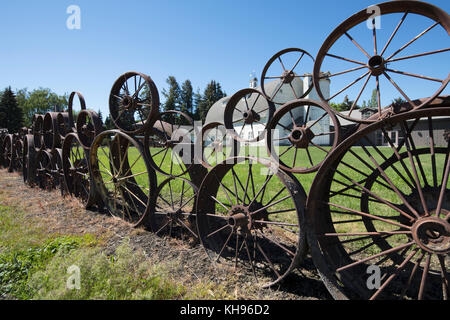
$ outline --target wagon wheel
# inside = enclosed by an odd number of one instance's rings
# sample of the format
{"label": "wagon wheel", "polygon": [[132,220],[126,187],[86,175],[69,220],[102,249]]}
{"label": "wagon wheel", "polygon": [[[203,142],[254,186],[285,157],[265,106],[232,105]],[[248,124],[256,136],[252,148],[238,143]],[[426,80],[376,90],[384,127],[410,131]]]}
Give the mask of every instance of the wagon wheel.
{"label": "wagon wheel", "polygon": [[237,267],[238,263],[244,268],[252,272],[259,283],[265,286],[269,286],[281,281],[300,263],[307,251],[306,238],[302,217],[306,198],[306,194],[297,180],[290,174],[279,170],[274,173],[270,161],[248,157],[236,157],[232,161],[228,160],[213,168],[205,178],[199,190],[196,202],[196,211],[197,225],[200,239],[211,259],[216,262],[221,258]]}
{"label": "wagon wheel", "polygon": [[43,135],[44,146],[48,149],[61,148],[61,143],[60,136],[58,130],[58,125],[57,120],[58,112],[48,112],[44,117],[42,129]]}
{"label": "wagon wheel", "polygon": [[0,168],[5,166],[4,162],[5,164],[4,153],[4,148],[3,144],[7,134],[3,135],[4,134],[0,135]]}
{"label": "wagon wheel", "polygon": [[103,131],[103,124],[98,114],[91,110],[84,110],[79,113],[76,125],[78,137],[80,141],[85,149],[89,149],[91,146],[94,139],[97,135]]}
{"label": "wagon wheel", "polygon": [[97,204],[97,200],[95,191],[92,187],[88,159],[88,152],[83,147],[76,133],[69,133],[65,138],[62,150],[62,161],[65,185],[69,194],[79,199],[85,207],[90,207]]}
{"label": "wagon wheel", "polygon": [[69,133],[72,132],[72,128],[70,125],[69,117],[69,113],[67,112],[59,112],[57,116],[57,132],[59,135],[59,140],[61,141],[61,145],[63,144],[65,136]]}
{"label": "wagon wheel", "polygon": [[[77,110],[86,110],[86,105],[85,100],[82,94],[78,92],[72,92],[69,97],[68,106],[68,113],[69,127],[71,128],[70,132],[74,132],[76,131],[75,120],[76,113],[80,111],[74,111]],[[75,100],[75,96],[77,96],[78,100]]]}
{"label": "wagon wheel", "polygon": [[44,116],[42,115],[36,115],[35,119],[33,123],[33,127],[34,145],[37,151],[41,150],[44,146],[43,137],[43,130]]}
{"label": "wagon wheel", "polygon": [[145,135],[144,142],[144,150],[151,166],[157,171],[169,177],[178,177],[182,176],[190,170],[194,164],[194,143],[195,129],[193,121],[189,116],[184,113],[177,111],[168,111],[158,115],[152,123],[152,130],[148,130]]}
{"label": "wagon wheel", "polygon": [[182,238],[186,237],[192,240],[194,243],[198,241],[198,236],[196,230],[194,208],[195,198],[198,190],[196,186],[188,180],[183,178],[168,178],[159,185],[156,194],[156,203],[152,204],[152,210],[150,215],[149,222],[152,231],[159,236],[178,236]]}
{"label": "wagon wheel", "polygon": [[36,168],[37,180],[38,186],[42,189],[50,191],[55,188],[52,171],[51,162],[52,154],[46,150],[42,150],[37,153],[36,160]]}
{"label": "wagon wheel", "polygon": [[11,134],[7,134],[3,141],[3,155],[4,167],[8,169],[9,172],[12,172],[12,136]]}
{"label": "wagon wheel", "polygon": [[227,135],[227,131],[223,124],[215,122],[204,125],[200,135],[196,142],[197,144],[196,152],[201,149],[201,154],[198,158],[198,160],[206,169],[211,169],[216,165],[222,162],[226,159],[240,155],[239,154],[239,142]]}
{"label": "wagon wheel", "polygon": [[29,134],[25,136],[23,144],[23,153],[22,157],[23,161],[23,174],[24,182],[30,186],[34,186],[36,182],[36,153],[34,145],[34,139],[33,135]]}
{"label": "wagon wheel", "polygon": [[90,163],[92,170],[92,176],[94,184],[106,208],[113,216],[118,217],[136,226],[146,223],[146,219],[150,209],[149,205],[153,199],[156,188],[156,175],[153,169],[149,165],[143,152],[142,144],[119,130],[109,130],[102,133],[96,137],[92,145],[90,153]]}
{"label": "wagon wheel", "polygon": [[309,53],[304,50],[296,48],[288,48],[277,53],[269,59],[263,70],[261,77],[261,87],[262,91],[268,99],[278,106],[280,106],[290,101],[303,98],[313,89],[312,79],[312,75],[309,73],[314,64],[314,59]]}
{"label": "wagon wheel", "polygon": [[224,124],[230,135],[235,139],[241,142],[254,142],[262,140],[264,137],[266,125],[272,117],[275,110],[275,107],[273,103],[266,99],[265,95],[256,89],[246,88],[235,93],[228,101],[225,108],[224,117]]}
{"label": "wagon wheel", "polygon": [[150,77],[144,74],[136,72],[127,72],[118,78],[114,84],[111,91],[109,101],[109,105],[111,117],[116,127],[129,134],[133,134],[142,133],[150,127],[150,123],[159,112],[159,95],[156,85]]}
{"label": "wagon wheel", "polygon": [[[333,31],[325,41],[318,53],[314,67],[313,79],[315,87],[321,100],[327,103],[338,102],[335,98],[343,98],[347,94],[349,113],[338,112],[340,116],[351,121],[364,122],[377,121],[381,116],[383,106],[391,104],[393,100],[399,96],[409,103],[409,108],[414,109],[424,107],[444,90],[449,80],[448,68],[431,68],[429,64],[446,66],[450,58],[450,48],[445,48],[450,34],[450,19],[447,13],[437,7],[423,2],[402,0],[382,3],[376,6],[380,11],[380,19],[383,29],[377,29],[376,20],[370,7],[357,13],[345,21]],[[373,94],[373,107],[378,116],[370,120],[363,119],[354,112],[363,99],[370,100]],[[320,80],[330,79],[340,84],[328,94],[319,85]],[[431,33],[433,37],[433,42],[424,42],[424,38],[429,38]],[[320,72],[326,70],[332,70],[328,75]],[[413,100],[424,97],[429,97],[422,100]]]}
{"label": "wagon wheel", "polygon": [[[436,129],[450,116],[450,108],[430,108],[403,113],[364,127],[340,144],[323,163],[311,188],[307,206],[308,241],[314,261],[330,293],[337,299],[353,298],[386,299],[448,299],[448,271],[450,247],[450,183],[449,179],[450,159],[450,145]],[[368,267],[378,266],[382,277],[376,287]],[[387,142],[387,147],[377,146],[373,141],[377,136]]]}
{"label": "wagon wheel", "polygon": [[266,143],[268,151],[272,158],[282,169],[295,173],[306,173],[316,171],[320,166],[327,155],[336,147],[340,140],[340,126],[337,117],[326,104],[308,99],[303,99],[290,102],[277,110],[273,118],[268,126]]}
{"label": "wagon wheel", "polygon": [[58,149],[51,150],[52,157],[51,161],[53,178],[55,185],[56,188],[59,188],[60,192],[63,197],[67,192],[65,184],[64,177],[63,160],[62,149]]}
{"label": "wagon wheel", "polygon": [[14,170],[16,170],[21,174],[23,174],[23,144],[22,140],[18,139],[15,143],[14,150],[14,155],[13,157],[15,161]]}

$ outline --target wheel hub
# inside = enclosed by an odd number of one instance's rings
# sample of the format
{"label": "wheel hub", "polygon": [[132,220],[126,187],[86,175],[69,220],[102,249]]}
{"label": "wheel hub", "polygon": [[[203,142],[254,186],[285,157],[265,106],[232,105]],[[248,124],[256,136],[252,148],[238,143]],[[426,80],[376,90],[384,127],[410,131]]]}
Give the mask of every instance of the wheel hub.
{"label": "wheel hub", "polygon": [[248,110],[250,111],[245,111],[243,114],[244,122],[247,124],[251,124],[255,122],[260,120],[260,118],[258,114],[253,110]]}
{"label": "wheel hub", "polygon": [[122,103],[122,107],[128,110],[133,110],[136,106],[135,100],[130,96],[126,95],[127,96],[124,96],[121,102]]}
{"label": "wheel hub", "polygon": [[418,246],[427,251],[434,254],[450,254],[450,225],[449,221],[434,216],[430,216],[419,219],[413,226],[412,229],[413,240],[414,239]]}
{"label": "wheel hub", "polygon": [[288,84],[292,82],[294,80],[295,76],[294,72],[292,71],[285,70],[282,75],[281,77],[284,84]]}
{"label": "wheel hub", "polygon": [[294,127],[290,134],[288,138],[289,138],[290,142],[298,148],[306,148],[308,147],[310,142],[315,136],[311,129],[310,128],[302,127]]}
{"label": "wheel hub", "polygon": [[375,55],[370,58],[368,62],[368,66],[371,71],[371,74],[374,76],[378,76],[382,74],[384,72],[385,68],[385,61],[383,57],[378,55]]}

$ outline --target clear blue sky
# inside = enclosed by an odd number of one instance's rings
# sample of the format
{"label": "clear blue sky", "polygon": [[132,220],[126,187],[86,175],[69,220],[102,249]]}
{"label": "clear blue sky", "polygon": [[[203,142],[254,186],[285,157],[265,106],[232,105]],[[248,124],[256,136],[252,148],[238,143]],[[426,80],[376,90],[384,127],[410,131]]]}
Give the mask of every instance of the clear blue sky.
{"label": "clear blue sky", "polygon": [[[13,1],[2,1],[0,15],[0,30],[2,42],[0,53],[0,89],[10,85],[13,89],[47,87],[60,94],[77,90],[83,93],[89,107],[96,110],[100,108],[105,116],[108,112],[108,98],[111,87],[117,77],[127,71],[133,70],[150,74],[161,92],[166,85],[165,80],[169,75],[174,75],[180,83],[186,79],[190,79],[195,89],[204,87],[212,79],[219,81],[228,94],[248,86],[249,74],[254,70],[259,77],[265,63],[275,52],[288,47],[298,47],[309,51],[314,57],[328,34],[340,23],[354,13],[376,2],[372,0],[330,0],[248,1],[226,0],[177,0],[152,1],[82,0],[34,1],[17,0]],[[67,7],[74,4],[81,8],[81,30],[66,29]],[[430,0],[430,2],[449,12],[450,4],[449,0]],[[448,42],[441,47],[449,47]],[[448,70],[448,61],[444,69]]]}

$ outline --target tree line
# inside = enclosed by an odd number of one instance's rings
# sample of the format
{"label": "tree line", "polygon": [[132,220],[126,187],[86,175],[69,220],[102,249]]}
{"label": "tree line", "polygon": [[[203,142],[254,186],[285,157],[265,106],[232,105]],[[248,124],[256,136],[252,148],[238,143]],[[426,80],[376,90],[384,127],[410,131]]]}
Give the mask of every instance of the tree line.
{"label": "tree line", "polygon": [[[33,114],[44,114],[51,111],[61,111],[67,109],[69,94],[58,95],[48,88],[40,88],[30,91],[26,88],[13,91],[10,86],[0,92],[0,128],[6,128],[11,133],[18,132],[21,127],[31,127],[31,122]],[[190,80],[185,80],[180,86],[174,76],[169,76],[166,81],[169,88],[161,90],[164,101],[160,106],[160,111],[177,110],[185,113],[195,120],[204,122],[210,107],[217,101],[226,96],[226,94],[222,89],[220,83],[214,80],[210,81],[201,94],[199,87],[195,93],[192,84]],[[105,118],[105,127],[111,130],[114,126],[109,115]],[[103,117],[99,109],[98,113],[101,118]],[[143,95],[148,94],[144,90]]]}
{"label": "tree line", "polygon": [[[377,94],[377,90],[373,89],[371,97],[368,101],[364,100],[362,101],[362,105],[360,105],[356,104],[354,108],[355,109],[363,109],[367,108],[371,109],[378,110]],[[344,98],[343,102],[339,103],[330,103],[330,106],[335,110],[339,112],[348,111],[352,108],[354,102],[349,99],[348,95],[347,94]],[[392,100],[391,104],[397,105],[406,102],[406,100],[405,100],[400,97],[397,98],[393,100]],[[381,106],[384,107],[386,106]]]}

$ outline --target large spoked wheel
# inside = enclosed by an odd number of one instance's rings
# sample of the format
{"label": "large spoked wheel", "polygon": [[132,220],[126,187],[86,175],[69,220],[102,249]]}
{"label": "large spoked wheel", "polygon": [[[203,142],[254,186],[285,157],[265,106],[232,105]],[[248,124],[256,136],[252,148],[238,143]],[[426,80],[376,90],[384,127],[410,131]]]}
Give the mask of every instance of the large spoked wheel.
{"label": "large spoked wheel", "polygon": [[90,207],[96,205],[96,194],[91,182],[88,158],[88,152],[83,147],[76,133],[70,133],[65,138],[62,151],[62,160],[64,179],[68,193],[72,196],[78,198],[85,207]]}
{"label": "large spoked wheel", "polygon": [[187,173],[194,165],[194,138],[196,133],[193,121],[187,114],[177,111],[169,111],[159,114],[156,119],[152,124],[152,129],[146,132],[144,140],[144,150],[152,168],[165,175],[171,177],[180,177]]}
{"label": "large spoked wheel", "polygon": [[90,153],[90,162],[92,170],[92,176],[95,187],[104,204],[107,209],[113,216],[118,217],[136,226],[146,224],[148,215],[156,188],[156,175],[153,169],[149,166],[140,143],[121,131],[117,130],[110,130],[102,133],[96,137],[92,145]]}
{"label": "large spoked wheel", "polygon": [[236,92],[228,101],[224,113],[224,124],[230,135],[235,139],[241,142],[255,142],[263,140],[264,138],[266,126],[271,119],[275,111],[275,106],[271,101],[267,100],[265,95],[257,89],[247,88]]}
{"label": "large spoked wheel", "polygon": [[49,191],[55,188],[52,171],[51,160],[52,156],[51,153],[45,150],[42,150],[37,153],[36,162],[37,166],[36,167],[37,183],[40,188]]}
{"label": "large spoked wheel", "polygon": [[216,165],[231,157],[235,157],[239,155],[240,143],[227,134],[227,131],[224,125],[218,122],[213,122],[203,126],[200,136],[196,141],[197,145],[196,152],[201,150],[201,155],[199,155],[199,161],[206,169],[211,169]]}
{"label": "large spoked wheel", "polygon": [[[86,105],[84,97],[80,92],[72,92],[69,97],[68,106],[68,118],[70,130],[70,132],[76,132],[75,116],[77,111],[74,110],[79,110],[78,112],[83,111],[81,110],[86,110]],[[75,101],[75,97],[76,95],[77,99]]]}
{"label": "large spoked wheel", "polygon": [[[330,293],[337,299],[448,299],[448,278],[450,243],[450,183],[449,179],[450,163],[449,153],[450,145],[442,133],[443,124],[450,115],[450,108],[430,108],[400,114],[362,128],[343,142],[325,160],[312,185],[307,204],[308,241],[314,261]],[[384,142],[384,146],[377,145],[376,140]]]}
{"label": "large spoked wheel", "polygon": [[159,185],[156,194],[156,203],[152,204],[152,209],[149,221],[152,231],[159,236],[164,236],[186,238],[192,239],[193,244],[198,241],[198,237],[196,228],[194,208],[195,198],[198,190],[196,186],[188,180],[183,178],[168,178]]}
{"label": "large spoked wheel", "polygon": [[314,59],[309,53],[304,50],[296,48],[288,48],[277,53],[269,59],[263,70],[261,77],[261,88],[266,97],[276,105],[280,106],[290,101],[304,98],[313,88],[311,71],[314,64]]}
{"label": "large spoked wheel", "polygon": [[[450,32],[450,18],[446,12],[430,4],[416,1],[389,1],[361,11],[346,20],[331,33],[319,50],[314,67],[313,79],[315,87],[321,100],[333,106],[333,103],[341,103],[347,94],[346,108],[347,112],[339,112],[340,116],[348,120],[367,123],[379,120],[382,114],[382,108],[391,104],[399,97],[408,103],[411,110],[425,106],[442,92],[449,82],[448,68],[440,68],[432,67],[439,65],[446,66],[450,58],[449,38]],[[363,106],[363,100],[370,102],[368,106],[379,115],[369,121],[356,112],[359,106]],[[329,94],[320,87],[319,81],[330,78],[332,82]],[[330,71],[329,75],[320,71]],[[431,36],[433,41],[427,41]]]}
{"label": "large spoked wheel", "polygon": [[142,133],[147,129],[151,127],[151,121],[156,117],[159,112],[159,95],[156,85],[150,77],[144,74],[136,72],[127,72],[118,78],[114,84],[111,91],[109,101],[109,105],[111,117],[116,127],[129,134],[135,134]]}
{"label": "large spoked wheel", "polygon": [[303,221],[304,209],[306,194],[298,181],[291,175],[280,170],[276,172],[272,171],[270,161],[248,157],[237,157],[231,161],[227,160],[212,169],[205,178],[199,190],[196,202],[196,214],[198,231],[202,243],[211,259],[216,262],[222,258],[222,262],[238,265],[254,274],[256,281],[263,286],[270,286],[283,280],[293,269],[297,267],[307,252],[306,236]]}
{"label": "large spoked wheel", "polygon": [[77,117],[77,121],[76,125],[78,137],[80,141],[85,149],[89,149],[91,146],[94,139],[99,133],[103,131],[103,124],[98,114],[91,110],[82,110]]}
{"label": "large spoked wheel", "polygon": [[339,122],[336,116],[326,104],[307,99],[293,101],[286,104],[276,112],[268,127],[266,140],[268,151],[274,161],[284,170],[295,173],[307,173],[316,171],[320,166],[327,155],[336,147],[340,140],[340,127]]}

